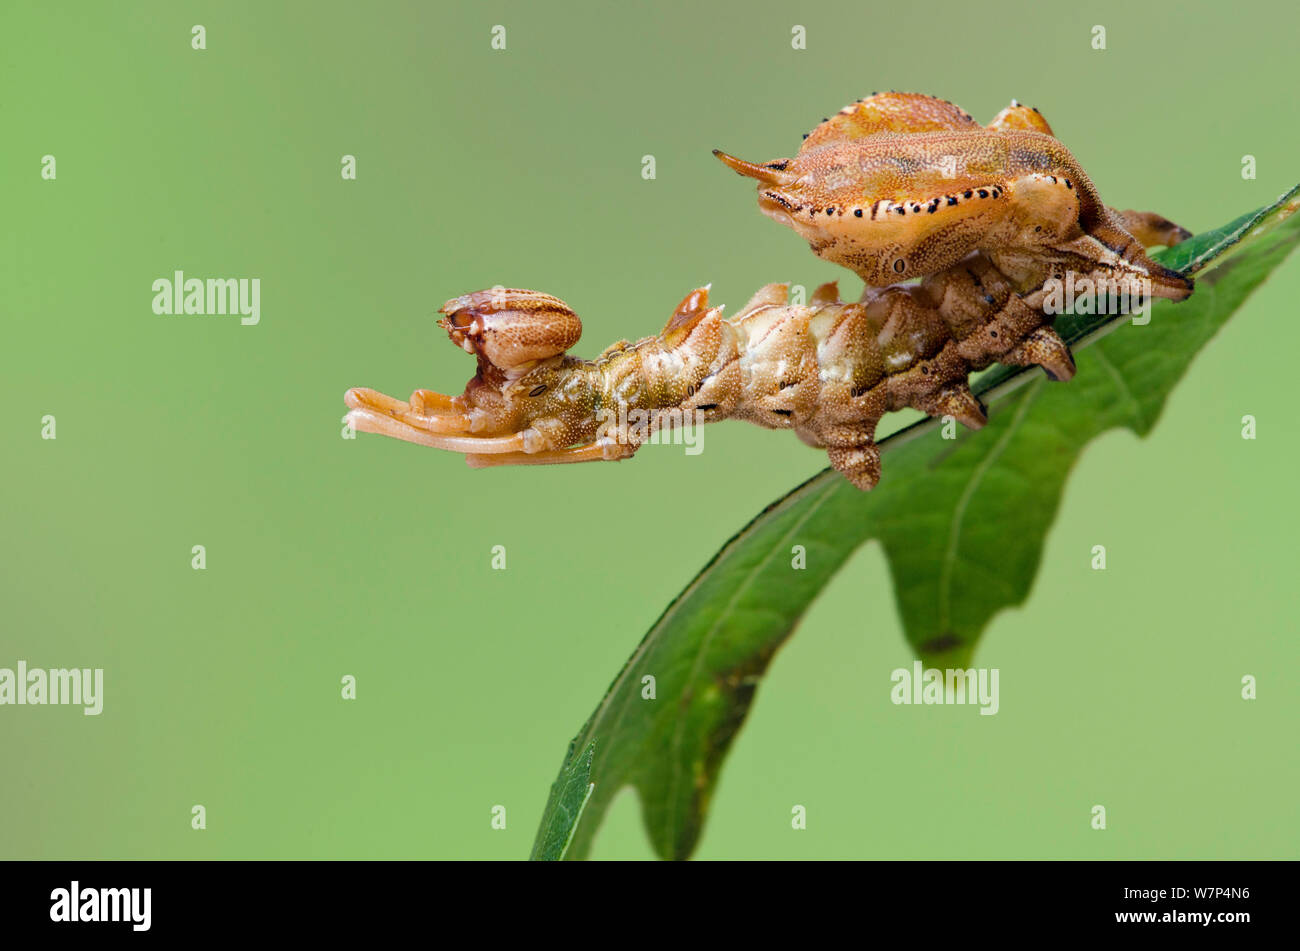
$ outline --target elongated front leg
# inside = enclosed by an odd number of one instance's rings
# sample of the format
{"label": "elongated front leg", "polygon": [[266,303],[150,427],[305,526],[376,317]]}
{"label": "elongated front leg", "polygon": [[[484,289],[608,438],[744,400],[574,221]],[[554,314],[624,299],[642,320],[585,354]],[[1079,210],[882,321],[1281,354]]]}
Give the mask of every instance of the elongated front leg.
{"label": "elongated front leg", "polygon": [[554,465],[606,461],[618,461],[631,457],[639,447],[639,443],[620,443],[602,439],[592,444],[530,453],[515,452],[496,454],[484,454],[470,453],[466,455],[466,462],[472,468],[482,468],[519,465]]}
{"label": "elongated front leg", "polygon": [[[345,393],[345,402],[353,411],[360,411],[363,415],[388,418],[428,434],[465,434],[470,432],[471,424],[462,404],[458,406],[455,398],[425,390],[416,390],[407,403],[368,388],[355,388]],[[371,432],[376,430],[353,426]]]}
{"label": "elongated front leg", "polygon": [[462,452],[492,453],[522,451],[525,447],[525,436],[521,433],[504,436],[467,436],[471,424],[468,416],[462,413],[426,414],[416,412],[413,405],[365,388],[354,388],[345,393],[345,403],[350,409],[347,420],[355,430],[387,436],[430,447]]}

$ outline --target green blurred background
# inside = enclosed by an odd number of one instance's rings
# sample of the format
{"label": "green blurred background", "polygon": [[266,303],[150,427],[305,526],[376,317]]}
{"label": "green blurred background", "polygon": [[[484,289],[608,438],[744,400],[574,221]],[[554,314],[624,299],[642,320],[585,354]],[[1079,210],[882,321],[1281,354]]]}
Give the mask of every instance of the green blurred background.
{"label": "green blurred background", "polygon": [[[1269,201],[1300,178],[1294,98],[1296,13],[1291,3],[1029,4],[535,4],[10,3],[3,5],[3,462],[0,663],[105,668],[105,711],[96,719],[69,707],[0,707],[0,855],[8,857],[525,857],[567,744],[658,612],[741,524],[826,461],[788,435],[730,423],[708,429],[703,455],[652,446],[626,464],[469,471],[458,457],[372,436],[341,439],[344,389],[364,384],[403,396],[419,385],[458,393],[473,366],[432,322],[445,298],[498,283],[554,292],[582,314],[588,357],[616,339],[657,332],[683,293],[706,281],[733,312],[767,281],[859,285],[757,211],[752,189],[709,156],[714,146],[757,161],[789,155],[820,118],[875,89],[919,90],[954,100],[984,122],[1014,97],[1040,108],[1112,205],[1156,210],[1200,231]],[[1300,459],[1293,402],[1300,262],[1290,260],[1193,364],[1149,441],[1114,432],[1090,446],[1069,484],[1031,599],[993,622],[976,663],[1001,669],[1001,711],[891,705],[889,671],[909,664],[881,551],[871,545],[850,561],[775,661],[721,779],[699,857],[1296,857],[1298,840],[1294,470]],[[260,277],[262,321],[153,315],[151,283],[178,268],[195,277]],[[649,857],[634,794],[622,794],[596,842],[596,858]],[[1108,806],[1108,831],[1089,829],[1092,804]],[[807,831],[790,830],[791,804],[809,808]],[[1107,545],[1109,570],[1090,570],[1092,545]],[[1240,699],[1242,675],[1259,678],[1259,700]],[[1242,415],[1258,417],[1258,440],[1240,438]],[[43,415],[57,416],[57,441],[39,438]],[[357,181],[340,178],[342,155],[357,156]],[[191,546],[206,545],[207,570],[191,570]],[[358,699],[340,699],[342,675],[357,677]],[[41,180],[42,155],[57,157],[57,180]],[[507,570],[490,570],[492,546],[506,546]],[[191,50],[192,25],[206,26],[207,50]],[[207,807],[206,831],[189,826],[194,803]],[[1258,179],[1242,180],[1244,154],[1257,156]],[[1091,49],[1092,26],[1106,26],[1107,50]],[[793,25],[807,28],[807,50],[791,49]],[[495,24],[506,26],[507,50],[490,49]],[[641,178],[642,155],[656,157],[657,178]],[[496,804],[507,807],[507,829],[490,828]]]}

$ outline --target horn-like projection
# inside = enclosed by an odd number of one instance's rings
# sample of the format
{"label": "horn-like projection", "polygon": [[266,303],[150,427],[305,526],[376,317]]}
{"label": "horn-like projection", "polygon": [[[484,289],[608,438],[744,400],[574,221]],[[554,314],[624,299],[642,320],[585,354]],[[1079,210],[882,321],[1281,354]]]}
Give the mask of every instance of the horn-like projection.
{"label": "horn-like projection", "polygon": [[739,174],[772,185],[788,185],[793,183],[797,176],[786,170],[788,160],[781,160],[765,164],[756,164],[747,162],[715,148],[712,153],[721,161]]}

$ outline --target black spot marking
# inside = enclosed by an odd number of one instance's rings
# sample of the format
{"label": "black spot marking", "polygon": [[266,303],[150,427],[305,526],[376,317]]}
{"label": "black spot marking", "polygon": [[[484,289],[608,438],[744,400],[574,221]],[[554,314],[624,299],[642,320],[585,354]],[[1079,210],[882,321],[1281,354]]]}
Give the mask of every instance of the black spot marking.
{"label": "black spot marking", "polygon": [[541,384],[530,391],[528,395],[531,397],[535,397],[539,396],[547,390],[548,386],[547,384]]}
{"label": "black spot marking", "polygon": [[1064,179],[1064,182],[1067,188],[1068,189],[1072,189],[1072,184],[1069,179]]}
{"label": "black spot marking", "polygon": [[785,417],[791,416],[793,411],[788,409],[775,409],[771,411],[777,415]]}
{"label": "black spot marking", "polygon": [[958,204],[958,199],[954,196],[945,196],[947,200],[947,204],[950,206],[954,206]]}
{"label": "black spot marking", "polygon": [[796,385],[794,381],[781,381],[779,384],[779,389],[783,390]]}
{"label": "black spot marking", "polygon": [[980,198],[989,198],[989,192],[985,189],[980,189],[976,192]]}
{"label": "black spot marking", "polygon": [[906,262],[902,259],[897,259],[893,265],[893,270],[897,273],[903,273],[906,268]]}
{"label": "black spot marking", "polygon": [[906,212],[905,207],[899,206],[894,209],[899,215],[904,215]]}
{"label": "black spot marking", "polygon": [[973,195],[973,191],[968,190],[963,193],[963,198],[970,199]]}
{"label": "black spot marking", "polygon": [[927,209],[928,213],[933,214],[935,213],[939,205],[939,198],[932,199],[932,200]]}
{"label": "black spot marking", "polygon": [[786,170],[789,164],[789,160],[782,160],[778,162],[767,163],[764,167],[775,170],[783,171]]}
{"label": "black spot marking", "polygon": [[698,410],[703,411],[709,411],[717,408],[718,404],[714,403],[708,404],[702,404],[697,407]]}
{"label": "black spot marking", "polygon": [[833,215],[834,211],[834,207],[832,206],[826,209],[827,216]]}
{"label": "black spot marking", "polygon": [[860,207],[854,210],[854,215],[859,218],[863,217],[863,211]]}

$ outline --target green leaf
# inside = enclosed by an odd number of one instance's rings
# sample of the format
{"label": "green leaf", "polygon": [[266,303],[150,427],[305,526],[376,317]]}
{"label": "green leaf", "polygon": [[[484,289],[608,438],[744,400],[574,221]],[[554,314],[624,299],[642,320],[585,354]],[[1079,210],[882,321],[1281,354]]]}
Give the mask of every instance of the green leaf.
{"label": "green leaf", "polygon": [[[1128,317],[1068,315],[1056,327],[1077,352],[1078,375],[1069,384],[1050,384],[1038,370],[994,368],[974,388],[994,411],[986,428],[951,441],[940,439],[934,419],[919,423],[884,440],[885,478],[873,492],[861,493],[828,469],[771,505],[727,543],[654,624],[572,745],[542,819],[534,857],[583,858],[614,792],[631,783],[640,793],[645,823],[659,856],[686,859],[697,844],[721,764],[771,659],[823,587],[860,545],[879,538],[888,558],[907,639],[927,664],[966,667],[980,635],[994,614],[1027,598],[1069,472],[1088,441],[1113,427],[1148,434],[1187,364],[1300,240],[1300,185],[1277,202],[1158,255],[1166,265],[1197,276],[1196,293],[1178,306],[1158,301],[1145,325],[1133,325]],[[807,569],[790,572],[787,558],[794,542],[807,547]],[[640,697],[643,675],[655,676],[658,699],[651,704]],[[580,816],[573,806],[578,787],[591,793]]]}
{"label": "green leaf", "polygon": [[554,787],[553,798],[547,811],[554,811],[555,821],[543,826],[535,842],[531,858],[537,860],[559,860],[566,857],[582,816],[595,788],[590,778],[596,742],[592,738],[580,751],[576,744],[571,747],[560,776]]}

